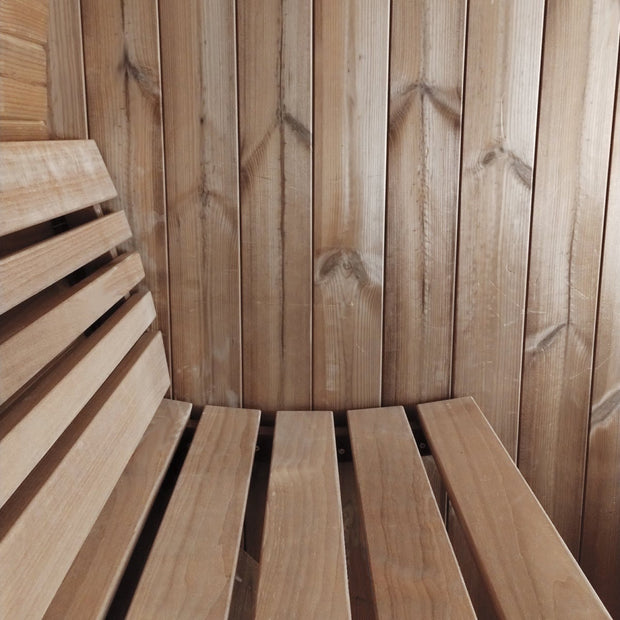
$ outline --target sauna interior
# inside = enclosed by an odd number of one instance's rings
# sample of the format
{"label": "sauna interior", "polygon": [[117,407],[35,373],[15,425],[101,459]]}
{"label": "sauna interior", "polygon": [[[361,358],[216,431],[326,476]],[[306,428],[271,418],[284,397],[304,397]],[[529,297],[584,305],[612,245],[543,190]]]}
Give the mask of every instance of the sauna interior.
{"label": "sauna interior", "polygon": [[[85,218],[122,209],[127,213],[154,300],[172,377],[171,397],[193,403],[196,417],[205,403],[275,410],[335,410],[371,407],[402,404],[413,418],[417,403],[473,395],[612,615],[620,618],[620,113],[618,90],[620,4],[617,0],[63,0],[1,0],[0,5],[0,140],[95,139],[119,196],[79,216]],[[248,572],[258,562],[268,463],[256,455],[242,554]],[[438,482],[435,489],[480,618],[493,617],[458,523]],[[350,460],[339,464],[349,554],[362,554]],[[356,617],[372,617],[362,575],[348,569]],[[438,480],[432,456],[424,456],[431,480]]]}

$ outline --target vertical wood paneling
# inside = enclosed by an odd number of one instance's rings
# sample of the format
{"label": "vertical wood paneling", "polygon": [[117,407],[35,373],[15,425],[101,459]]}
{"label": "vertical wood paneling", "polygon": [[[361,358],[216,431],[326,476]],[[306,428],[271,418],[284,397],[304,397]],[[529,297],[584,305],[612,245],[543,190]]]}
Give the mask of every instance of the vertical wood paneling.
{"label": "vertical wood paneling", "polygon": [[315,111],[314,190],[314,301],[313,325],[314,347],[313,395],[315,408],[359,408],[379,405],[381,399],[383,258],[386,170],[387,92],[389,33],[389,2],[364,0],[315,0],[314,73]]}
{"label": "vertical wood paneling", "polygon": [[58,139],[84,139],[88,137],[87,113],[85,86],[80,0],[49,0],[50,14],[49,19],[48,70],[49,74],[48,83],[48,123],[51,137]]}
{"label": "vertical wood paneling", "polygon": [[620,266],[620,91],[616,91],[615,129],[610,174],[606,228],[598,319],[592,400],[581,550],[581,565],[613,617],[620,617],[620,527],[620,418],[620,288],[617,283]]}
{"label": "vertical wood paneling", "polygon": [[456,234],[460,161],[461,97],[462,88],[464,23],[466,0],[418,0],[414,1],[394,0],[392,4],[389,101],[388,174],[383,373],[383,403],[389,405],[418,403],[448,397],[450,393],[454,273],[456,256]]}
{"label": "vertical wood paneling", "polygon": [[599,274],[599,268],[613,110],[620,16],[620,6],[616,0],[548,0],[541,94],[535,196],[534,200],[523,383],[519,462],[520,468],[573,553],[578,553],[581,518],[593,348]]}
{"label": "vertical wood paneling", "polygon": [[465,84],[461,194],[453,392],[455,396],[473,395],[482,408],[510,453],[516,455],[529,228],[544,4],[538,0],[526,0],[518,3],[487,0],[469,0],[467,68]]}
{"label": "vertical wood paneling", "polygon": [[118,192],[118,198],[105,204],[109,209],[126,211],[135,237],[135,245],[142,255],[146,276],[145,284],[152,292],[157,313],[156,329],[162,330],[166,350],[169,355],[170,343],[166,214],[163,161],[163,137],[158,39],[158,18],[156,6],[147,0],[125,0],[113,3],[103,0],[82,0],[88,114],[90,137],[96,140]]}
{"label": "vertical wood paneling", "polygon": [[170,286],[172,330],[172,356],[175,397],[201,405],[207,403],[235,406],[241,402],[241,348],[236,71],[234,0],[189,1],[160,0],[162,77],[164,90],[166,165],[170,254]]}
{"label": "vertical wood paneling", "polygon": [[312,290],[312,170],[311,140],[312,114],[312,3],[305,0],[237,0],[238,9],[240,189],[242,240],[243,356],[244,402],[246,406],[259,406],[267,410],[312,408],[312,345],[311,322]]}

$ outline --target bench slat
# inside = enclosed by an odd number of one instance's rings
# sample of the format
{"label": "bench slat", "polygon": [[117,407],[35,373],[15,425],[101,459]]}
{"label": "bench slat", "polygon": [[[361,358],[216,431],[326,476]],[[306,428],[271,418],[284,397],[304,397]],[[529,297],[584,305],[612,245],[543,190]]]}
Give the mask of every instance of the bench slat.
{"label": "bench slat", "polygon": [[507,618],[610,618],[601,602],[481,411],[471,397],[418,405],[421,422],[463,529],[500,616]]}
{"label": "bench slat", "polygon": [[95,142],[85,140],[54,141],[3,143],[0,152],[0,229],[1,236],[87,207],[114,198],[117,194]]}
{"label": "bench slat", "polygon": [[323,411],[308,412],[277,412],[261,554],[256,619],[327,618],[334,620],[351,617],[347,580],[342,513],[340,497],[333,418],[332,412]]}
{"label": "bench slat", "polygon": [[377,618],[476,618],[421,458],[402,406],[381,408],[348,411],[348,424],[368,550],[369,562],[374,590]]}
{"label": "bench slat", "polygon": [[105,615],[130,556],[190,414],[192,404],[165,399],[160,405],[142,439],[60,587],[45,615],[45,619],[80,617],[101,618]]}
{"label": "bench slat", "polygon": [[11,335],[0,332],[0,403],[4,402],[48,363],[67,347],[96,320],[145,277],[141,261],[137,253],[119,257],[67,291],[62,291],[48,302],[45,308],[34,308],[18,317],[19,326],[6,326]]}
{"label": "bench slat", "polygon": [[226,618],[229,609],[235,572],[260,416],[260,411],[207,406],[204,410],[190,448],[131,605],[127,618],[181,618]]}
{"label": "bench slat", "polygon": [[131,232],[124,212],[118,212],[103,217],[56,236],[30,247],[0,259],[0,313],[5,312],[118,245],[131,237]]}
{"label": "bench slat", "polygon": [[91,336],[84,340],[34,386],[0,418],[0,506],[2,506],[95,393],[156,317],[151,293],[145,293],[131,298]]}
{"label": "bench slat", "polygon": [[169,385],[169,381],[161,334],[146,333],[105,384],[0,512],[0,564],[3,568],[0,608],[7,618],[40,617],[48,606],[144,432]]}

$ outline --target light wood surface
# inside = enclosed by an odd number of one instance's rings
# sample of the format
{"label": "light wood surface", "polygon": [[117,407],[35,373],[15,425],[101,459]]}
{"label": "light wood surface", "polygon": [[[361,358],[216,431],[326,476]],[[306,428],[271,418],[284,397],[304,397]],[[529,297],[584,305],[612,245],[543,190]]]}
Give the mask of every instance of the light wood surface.
{"label": "light wood surface", "polygon": [[0,31],[0,76],[11,78],[34,85],[46,86],[47,82],[46,68],[47,56],[43,45],[24,40],[11,35],[5,34]]}
{"label": "light wood surface", "polygon": [[160,405],[114,489],[44,616],[47,620],[85,617],[102,618],[105,614],[173,454],[191,411],[191,404],[164,399]]}
{"label": "light wood surface", "polygon": [[[0,564],[3,576],[3,586],[0,592],[0,608],[6,617],[40,617],[49,604],[150,421],[169,384],[166,362],[160,334],[147,334],[140,341],[39,466],[4,507],[0,517]],[[111,449],[116,458],[110,458]]]}
{"label": "light wood surface", "polygon": [[171,321],[175,328],[172,334],[173,381],[176,397],[200,405],[210,403],[237,406],[241,403],[241,337],[237,117],[235,12],[235,0],[219,0],[215,2],[161,0],[160,5],[162,78],[166,111],[164,116],[170,264]]}
{"label": "light wood surface", "polygon": [[83,341],[65,357],[0,418],[0,507],[7,500],[99,388],[152,322],[155,314],[150,293],[133,297],[92,335]]}
{"label": "light wood surface", "polygon": [[27,141],[34,140],[38,141],[47,139],[49,136],[49,131],[46,122],[42,121],[24,121],[5,119],[0,118],[0,142],[25,140]]}
{"label": "light wood surface", "polygon": [[48,82],[48,123],[50,136],[57,139],[86,139],[88,135],[84,68],[81,5],[80,0],[49,0]]}
{"label": "light wood surface", "polygon": [[474,400],[469,397],[420,405],[418,409],[423,427],[454,506],[500,616],[506,618],[610,618],[571,554]]}
{"label": "light wood surface", "polygon": [[313,352],[313,408],[340,409],[381,405],[381,387],[383,270],[386,165],[389,2],[365,0],[318,0],[314,4],[314,265]]}
{"label": "light wood surface", "polygon": [[618,267],[620,263],[620,91],[617,90],[613,146],[611,161],[600,296],[590,422],[587,468],[580,561],[585,572],[613,617],[620,617],[620,527],[620,444],[620,289],[618,285]]}
{"label": "light wood surface", "polygon": [[3,144],[0,150],[0,166],[3,172],[0,178],[0,208],[2,215],[0,222],[0,235],[4,235],[87,207],[115,196],[116,192],[97,147],[94,141],[46,141],[42,142],[16,142]]}
{"label": "light wood surface", "polygon": [[261,557],[256,614],[256,619],[327,618],[334,620],[351,617],[348,592],[342,518],[335,444],[333,414],[325,411],[289,412],[277,412]]}
{"label": "light wood surface", "polygon": [[47,117],[47,89],[45,85],[33,84],[10,77],[0,77],[0,118],[11,120],[17,120],[29,122],[38,121],[45,121]]}
{"label": "light wood surface", "polygon": [[550,0],[547,4],[546,27],[541,89],[537,166],[531,242],[520,436],[519,466],[572,552],[579,553],[596,311],[612,124],[620,22],[620,5],[613,0],[591,0],[587,2]]}
{"label": "light wood surface", "polygon": [[116,246],[130,237],[131,233],[124,212],[118,212],[96,220],[51,238],[29,248],[0,259],[0,313],[8,310]]}
{"label": "light wood surface", "polygon": [[228,620],[254,620],[254,615],[256,592],[259,570],[259,564],[252,556],[242,549],[240,549],[236,570],[235,581]]}
{"label": "light wood surface", "polygon": [[204,410],[166,512],[144,570],[127,618],[167,617],[172,618],[226,618],[229,609],[240,542],[245,508],[260,416],[259,411],[207,406]]}
{"label": "light wood surface", "polygon": [[49,10],[48,0],[3,0],[0,6],[0,32],[9,34],[13,36],[40,44],[45,44],[48,39],[48,32]]}
{"label": "light wood surface", "polygon": [[348,411],[347,416],[359,492],[378,619],[409,618],[476,618],[440,513],[404,411],[402,407],[383,408]]}
{"label": "light wood surface", "polygon": [[390,56],[388,151],[388,172],[383,371],[383,405],[411,404],[450,396],[453,325],[453,306],[460,165],[461,99],[464,66],[465,0],[395,0],[392,4]]}
{"label": "light wood surface", "polygon": [[139,256],[134,254],[128,256],[124,255],[99,270],[76,286],[54,295],[46,304],[37,305],[17,318],[16,325],[9,324],[0,328],[0,403],[4,401],[58,355],[109,308],[131,290],[144,276]]}
{"label": "light wood surface", "polygon": [[106,0],[83,0],[81,4],[87,91],[88,126],[90,137],[96,140],[119,195],[104,205],[108,209],[116,211],[125,210],[133,235],[133,241],[120,246],[122,250],[136,249],[142,257],[146,276],[143,288],[151,290],[157,314],[155,328],[161,330],[168,356],[170,327],[168,277],[168,251],[163,150],[163,132],[157,3],[147,0],[111,3]]}
{"label": "light wood surface", "polygon": [[273,411],[280,409],[312,408],[312,132],[312,3],[305,0],[262,0],[238,3],[240,190],[242,240],[243,358],[244,404]]}

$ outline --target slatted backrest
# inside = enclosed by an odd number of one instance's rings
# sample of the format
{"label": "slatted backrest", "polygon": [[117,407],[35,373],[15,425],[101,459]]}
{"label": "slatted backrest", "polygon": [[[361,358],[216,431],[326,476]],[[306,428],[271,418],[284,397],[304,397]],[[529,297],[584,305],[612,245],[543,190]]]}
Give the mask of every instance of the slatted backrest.
{"label": "slatted backrest", "polygon": [[8,617],[40,616],[45,611],[100,513],[170,385],[161,334],[147,331],[155,316],[151,293],[135,290],[145,273],[136,253],[116,255],[115,247],[132,236],[124,212],[97,217],[90,207],[115,195],[114,187],[95,144],[90,141],[0,143],[0,567],[3,583],[0,595],[0,613]]}

